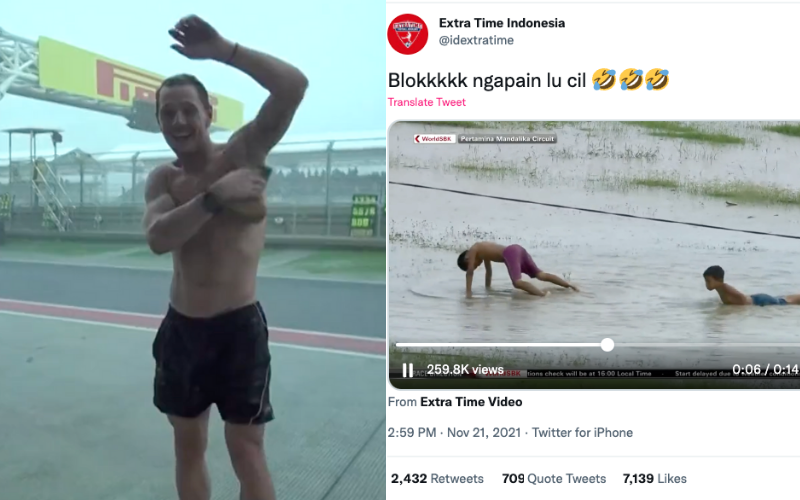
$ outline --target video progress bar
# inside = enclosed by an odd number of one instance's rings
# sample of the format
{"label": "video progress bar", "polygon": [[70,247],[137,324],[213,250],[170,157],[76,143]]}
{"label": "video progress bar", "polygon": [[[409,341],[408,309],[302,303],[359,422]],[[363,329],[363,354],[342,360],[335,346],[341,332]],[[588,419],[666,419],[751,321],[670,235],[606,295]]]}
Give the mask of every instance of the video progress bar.
{"label": "video progress bar", "polygon": [[513,347],[517,348],[522,347],[575,347],[594,348],[598,347],[607,352],[611,352],[616,345],[612,339],[607,338],[598,343],[397,343],[396,347]]}
{"label": "video progress bar", "polygon": [[[609,345],[613,348],[618,347],[661,348],[683,348],[706,347],[729,347],[752,348],[783,347],[793,347],[800,348],[800,343],[729,343],[725,342],[713,343],[615,343]],[[591,347],[604,347],[604,343],[397,343],[396,347],[538,347],[568,347],[580,347],[584,348]],[[610,347],[607,343],[605,347]]]}
{"label": "video progress bar", "polygon": [[601,343],[397,343],[396,347],[601,347]]}

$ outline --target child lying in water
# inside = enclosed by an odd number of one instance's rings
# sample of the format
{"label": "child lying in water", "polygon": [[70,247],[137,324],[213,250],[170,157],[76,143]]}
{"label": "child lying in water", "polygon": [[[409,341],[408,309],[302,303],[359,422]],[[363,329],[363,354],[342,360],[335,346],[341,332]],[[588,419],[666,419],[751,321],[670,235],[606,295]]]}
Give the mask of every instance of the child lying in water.
{"label": "child lying in water", "polygon": [[717,292],[723,304],[730,305],[754,305],[758,306],[777,305],[800,305],[800,294],[777,297],[766,294],[745,295],[730,285],[724,282],[724,270],[719,266],[714,265],[708,268],[703,274],[705,280],[706,288]]}

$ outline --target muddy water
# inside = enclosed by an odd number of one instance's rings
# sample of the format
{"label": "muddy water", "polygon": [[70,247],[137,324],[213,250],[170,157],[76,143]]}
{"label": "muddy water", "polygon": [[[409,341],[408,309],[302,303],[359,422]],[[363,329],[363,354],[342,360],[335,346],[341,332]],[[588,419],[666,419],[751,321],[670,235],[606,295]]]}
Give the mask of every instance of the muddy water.
{"label": "muddy water", "polygon": [[[800,347],[729,347],[726,343],[800,343],[800,306],[772,307],[723,307],[715,293],[705,290],[702,271],[712,264],[725,267],[728,282],[746,293],[800,294],[800,241],[632,219],[459,195],[390,185],[390,342],[597,342],[611,337],[618,345],[610,354],[597,349],[503,349],[504,355],[553,366],[564,365],[725,368],[734,363],[799,363]],[[595,122],[550,129],[559,136],[557,145],[413,145],[412,136],[417,133],[456,133],[458,129],[396,123],[389,133],[390,180],[637,215],[800,236],[800,209],[783,206],[747,205],[727,206],[724,200],[668,190],[619,188],[620,183],[598,181],[651,172],[668,172],[696,182],[740,180],[800,189],[800,139],[765,132],[755,123],[703,123],[701,127],[747,138],[747,144],[721,146],[648,136],[643,130],[622,124]],[[502,265],[495,266],[492,290],[484,290],[482,269],[475,273],[473,300],[464,299],[464,274],[456,266],[456,255],[481,239],[526,246],[541,269],[567,278],[585,290],[578,294],[536,281],[536,285],[554,292],[542,300],[514,291]],[[623,343],[715,344],[708,346],[642,347]],[[483,349],[438,348],[463,353],[487,351]],[[470,166],[470,171],[453,167],[458,164]]]}

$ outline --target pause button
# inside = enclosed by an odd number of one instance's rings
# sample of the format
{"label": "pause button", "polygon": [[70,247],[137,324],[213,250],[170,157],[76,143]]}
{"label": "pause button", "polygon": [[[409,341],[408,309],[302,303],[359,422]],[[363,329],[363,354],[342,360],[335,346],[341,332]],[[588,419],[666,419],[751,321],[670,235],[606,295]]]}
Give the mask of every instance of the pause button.
{"label": "pause button", "polygon": [[403,363],[403,369],[402,367],[403,373],[403,378],[413,378],[413,364],[411,363]]}

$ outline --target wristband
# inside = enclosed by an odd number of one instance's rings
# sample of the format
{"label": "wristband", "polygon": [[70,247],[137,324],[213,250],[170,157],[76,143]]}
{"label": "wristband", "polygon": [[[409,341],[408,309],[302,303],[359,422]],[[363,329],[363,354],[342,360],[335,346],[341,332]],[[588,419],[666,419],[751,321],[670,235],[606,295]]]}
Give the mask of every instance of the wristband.
{"label": "wristband", "polygon": [[239,45],[239,43],[235,43],[233,50],[231,54],[227,60],[226,59],[225,64],[231,64],[236,55],[238,51]]}
{"label": "wristband", "polygon": [[214,215],[221,213],[224,207],[222,205],[214,195],[210,192],[205,192],[202,198],[202,207],[208,212]]}

